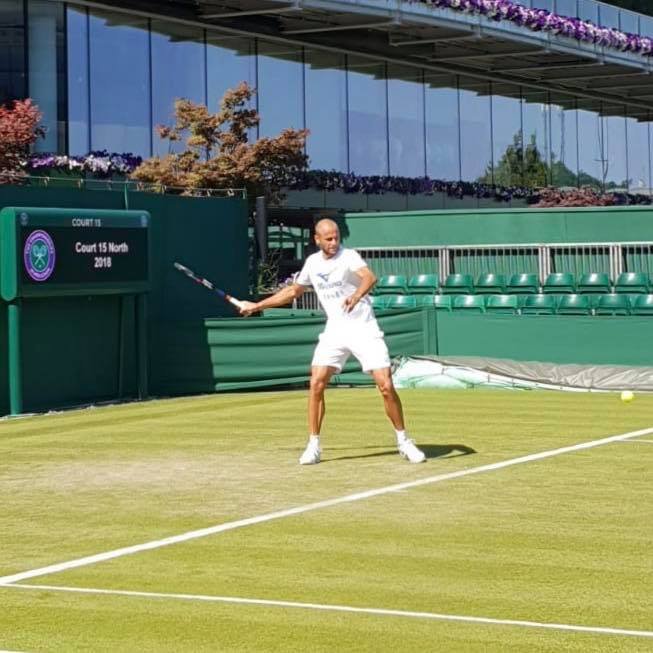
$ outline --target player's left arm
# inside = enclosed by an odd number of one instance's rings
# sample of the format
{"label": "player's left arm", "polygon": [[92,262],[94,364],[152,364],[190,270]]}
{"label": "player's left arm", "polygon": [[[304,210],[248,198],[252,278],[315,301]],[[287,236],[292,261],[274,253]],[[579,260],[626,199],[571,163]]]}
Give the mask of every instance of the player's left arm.
{"label": "player's left arm", "polygon": [[357,269],[353,272],[360,278],[361,282],[357,289],[353,294],[346,298],[343,304],[343,307],[346,312],[350,312],[363,297],[372,289],[378,279],[373,272],[366,266]]}

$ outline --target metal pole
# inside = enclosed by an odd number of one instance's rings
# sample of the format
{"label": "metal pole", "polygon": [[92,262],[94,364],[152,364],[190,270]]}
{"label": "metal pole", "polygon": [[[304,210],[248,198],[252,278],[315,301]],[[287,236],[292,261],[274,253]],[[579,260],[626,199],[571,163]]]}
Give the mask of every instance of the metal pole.
{"label": "metal pole", "polygon": [[23,412],[22,389],[22,376],[20,330],[21,307],[19,301],[8,303],[8,370],[10,415],[18,415]]}
{"label": "metal pole", "polygon": [[260,261],[264,261],[267,257],[268,243],[268,222],[266,202],[264,195],[256,198],[255,211],[256,215],[255,220],[255,232],[258,251],[258,256]]}

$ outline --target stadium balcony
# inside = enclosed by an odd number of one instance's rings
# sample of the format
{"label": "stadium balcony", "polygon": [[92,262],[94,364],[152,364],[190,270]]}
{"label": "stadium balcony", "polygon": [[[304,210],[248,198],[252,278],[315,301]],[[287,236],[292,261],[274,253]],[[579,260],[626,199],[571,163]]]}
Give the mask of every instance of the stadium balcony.
{"label": "stadium balcony", "polygon": [[[370,0],[237,0],[219,3],[205,0],[169,0],[164,3],[154,3],[149,0],[118,0],[110,4],[112,8],[153,16],[160,15],[164,4],[166,15],[234,35],[258,36],[303,46],[318,46],[424,69],[436,76],[462,75],[470,89],[482,92],[486,81],[494,82],[493,92],[509,96],[521,87],[526,100],[538,101],[546,91],[559,103],[572,102],[575,108],[596,111],[604,115],[619,113],[625,108],[631,118],[647,119],[653,106],[653,67],[649,56],[615,44],[590,42],[538,27],[530,28],[505,19],[499,20],[472,12],[465,12],[421,2]],[[645,36],[653,32],[650,18],[624,10],[614,10],[618,19],[600,16],[600,4],[590,0],[583,5],[583,19],[610,29]],[[518,3],[530,8],[528,0]]]}

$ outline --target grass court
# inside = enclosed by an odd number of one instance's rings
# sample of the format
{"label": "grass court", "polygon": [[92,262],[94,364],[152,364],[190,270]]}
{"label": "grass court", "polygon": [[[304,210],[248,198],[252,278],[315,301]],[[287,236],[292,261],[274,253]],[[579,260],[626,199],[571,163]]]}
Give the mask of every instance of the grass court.
{"label": "grass court", "polygon": [[31,652],[78,651],[307,651],[630,652],[653,651],[653,396],[639,395],[627,406],[616,395],[486,390],[453,391],[401,390],[409,430],[429,460],[413,466],[398,457],[378,392],[372,389],[328,390],[322,464],[302,468],[296,463],[305,443],[306,391],[201,396],[94,408],[0,422],[0,605],[0,649]]}

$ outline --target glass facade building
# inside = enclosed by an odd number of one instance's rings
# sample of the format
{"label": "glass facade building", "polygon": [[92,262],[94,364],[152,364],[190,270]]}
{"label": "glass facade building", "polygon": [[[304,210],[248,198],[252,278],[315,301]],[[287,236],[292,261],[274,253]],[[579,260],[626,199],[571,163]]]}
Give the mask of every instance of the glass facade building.
{"label": "glass facade building", "polygon": [[[38,143],[38,150],[83,154],[93,150],[128,152],[146,157],[167,152],[169,145],[157,138],[155,126],[171,123],[174,100],[182,97],[206,104],[215,112],[223,92],[244,79],[258,90],[254,101],[262,117],[256,136],[273,136],[286,127],[310,129],[307,145],[311,168],[370,175],[386,175],[514,185],[552,184],[562,186],[585,184],[632,190],[651,188],[651,124],[628,116],[625,106],[589,106],[581,98],[479,80],[365,57],[259,38],[227,35],[218,31],[173,21],[44,0],[0,0],[0,102],[30,95],[42,109],[48,137]],[[582,10],[597,6],[589,2]]]}

